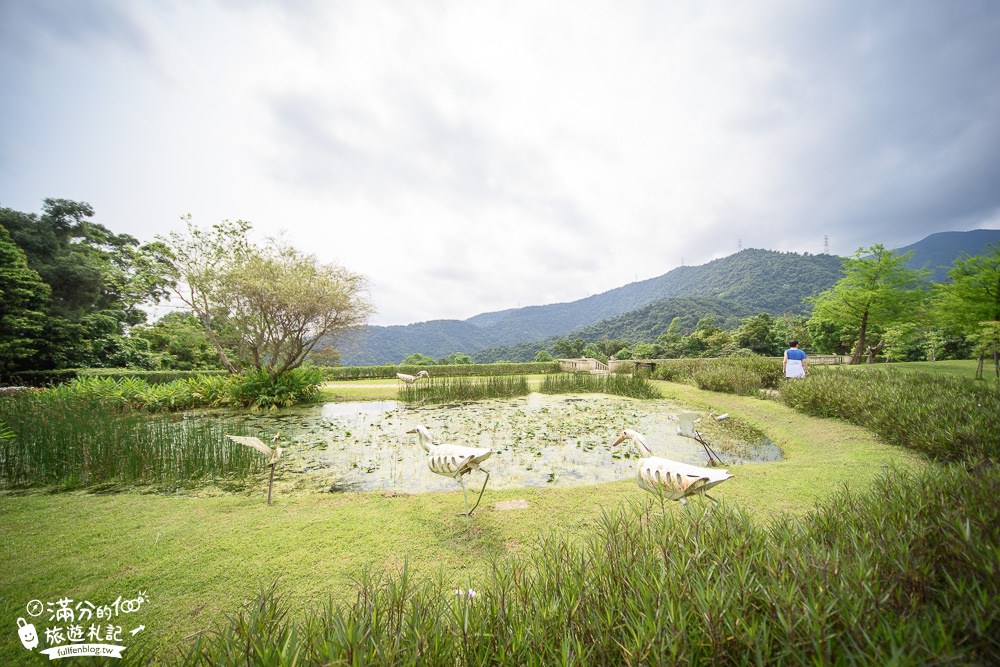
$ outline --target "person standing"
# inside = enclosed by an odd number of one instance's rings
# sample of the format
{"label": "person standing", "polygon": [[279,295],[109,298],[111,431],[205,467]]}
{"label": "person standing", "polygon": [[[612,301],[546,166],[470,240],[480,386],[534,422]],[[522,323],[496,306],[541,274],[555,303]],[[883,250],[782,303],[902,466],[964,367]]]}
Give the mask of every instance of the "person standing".
{"label": "person standing", "polygon": [[807,356],[804,351],[798,349],[798,341],[793,340],[789,342],[789,348],[784,352],[783,363],[784,374],[786,378],[801,378],[808,375],[808,367]]}

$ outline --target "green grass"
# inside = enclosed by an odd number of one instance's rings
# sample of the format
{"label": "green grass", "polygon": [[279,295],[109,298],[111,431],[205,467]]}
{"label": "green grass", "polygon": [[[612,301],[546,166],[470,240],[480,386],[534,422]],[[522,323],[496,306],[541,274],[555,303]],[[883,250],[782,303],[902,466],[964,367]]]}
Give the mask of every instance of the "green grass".
{"label": "green grass", "polygon": [[[375,493],[278,496],[268,509],[260,486],[250,495],[226,495],[212,487],[184,496],[73,493],[0,496],[0,558],[13,565],[0,581],[0,618],[12,625],[30,599],[112,600],[146,591],[150,601],[141,619],[149,630],[139,636],[160,652],[185,644],[278,578],[297,615],[321,608],[329,596],[342,603],[352,599],[355,581],[365,567],[396,574],[406,561],[420,581],[443,576],[448,587],[474,587],[484,580],[494,559],[537,552],[540,537],[555,528],[570,540],[584,540],[600,526],[602,511],[646,498],[631,479],[595,487],[487,491],[471,523],[457,515],[462,503],[460,491],[394,497]],[[718,412],[727,412],[761,430],[785,450],[785,461],[733,467],[735,477],[713,494],[762,523],[784,513],[802,515],[846,486],[866,489],[878,473],[891,464],[918,471],[925,466],[915,454],[879,443],[867,430],[840,422],[805,416],[775,402],[701,391],[689,386],[655,382],[664,396]],[[26,655],[13,632],[0,635],[0,665],[24,660]],[[526,500],[528,510],[500,510],[497,501]],[[681,512],[675,503],[667,511]]]}

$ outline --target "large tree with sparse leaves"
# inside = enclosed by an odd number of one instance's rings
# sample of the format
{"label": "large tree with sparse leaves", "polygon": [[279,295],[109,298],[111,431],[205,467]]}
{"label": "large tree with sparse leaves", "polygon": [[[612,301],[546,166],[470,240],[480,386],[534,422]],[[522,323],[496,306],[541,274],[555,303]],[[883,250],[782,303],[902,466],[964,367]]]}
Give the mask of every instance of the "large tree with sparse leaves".
{"label": "large tree with sparse leaves", "polygon": [[187,217],[185,231],[172,233],[159,239],[163,245],[162,260],[176,295],[198,319],[219,356],[222,365],[234,373],[249,369],[260,369],[275,377],[299,367],[320,342],[365,323],[372,310],[363,276],[337,265],[321,263],[316,257],[275,241],[260,245],[250,241],[251,225],[244,221],[225,221],[208,229],[199,228]]}

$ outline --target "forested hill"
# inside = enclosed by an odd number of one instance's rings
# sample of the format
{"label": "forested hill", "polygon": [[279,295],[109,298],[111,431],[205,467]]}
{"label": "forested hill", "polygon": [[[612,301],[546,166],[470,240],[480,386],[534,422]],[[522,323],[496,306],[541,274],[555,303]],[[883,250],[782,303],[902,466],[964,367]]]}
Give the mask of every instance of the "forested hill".
{"label": "forested hill", "polygon": [[[480,360],[527,343],[536,345],[554,337],[573,335],[642,340],[650,331],[668,325],[673,313],[686,302],[689,314],[712,314],[721,326],[720,307],[732,307],[729,318],[765,312],[775,315],[805,312],[804,298],[828,289],[842,277],[842,257],[789,253],[749,248],[733,255],[698,266],[677,268],[656,278],[640,281],[572,302],[483,313],[464,321],[438,320],[403,326],[367,327],[357,332],[351,344],[342,346],[344,363],[354,365],[396,363],[416,351],[438,359],[460,351]],[[910,266],[934,270],[932,280],[941,282],[955,259],[964,253],[979,255],[990,243],[1000,243],[1000,230],[976,230],[965,232],[945,232],[933,234],[896,252],[914,251]],[[681,298],[695,300],[690,302],[668,301]],[[600,335],[588,328],[597,325]]]}
{"label": "forested hill", "polygon": [[633,283],[573,302],[529,307],[478,315],[464,321],[440,320],[402,326],[364,328],[342,351],[345,364],[358,365],[400,362],[407,355],[417,352],[440,358],[456,352],[470,353],[499,345],[510,345],[560,336],[603,320],[616,317],[670,297],[697,297],[735,302],[752,312],[766,311],[774,314],[803,312],[803,299],[833,285],[841,276],[842,258],[826,255],[805,255],[747,248],[736,254],[695,267],[680,267],[658,277]]}
{"label": "forested hill", "polygon": [[927,269],[931,271],[930,280],[934,282],[946,282],[947,274],[955,259],[966,253],[972,255],[980,254],[989,244],[1000,244],[1000,230],[977,229],[979,230],[943,232],[932,234],[918,242],[896,250],[901,254],[912,251],[913,256],[909,263],[910,268]]}
{"label": "forested hill", "polygon": [[501,345],[480,350],[471,355],[476,363],[487,363],[499,361],[531,361],[538,350],[545,349],[551,351],[554,343],[559,337],[580,338],[588,342],[598,341],[603,339],[654,342],[678,317],[678,332],[684,335],[689,334],[703,317],[713,317],[717,327],[728,329],[738,326],[741,319],[758,314],[758,310],[733,301],[700,297],[669,297],[652,303],[635,310],[545,340],[525,342],[513,345]]}

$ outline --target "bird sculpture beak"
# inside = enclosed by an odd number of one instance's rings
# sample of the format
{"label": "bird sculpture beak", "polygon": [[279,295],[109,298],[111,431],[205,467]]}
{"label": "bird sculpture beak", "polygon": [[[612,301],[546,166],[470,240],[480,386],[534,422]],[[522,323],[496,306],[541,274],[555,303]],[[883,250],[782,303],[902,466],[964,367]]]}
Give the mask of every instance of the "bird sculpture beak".
{"label": "bird sculpture beak", "polygon": [[628,436],[624,433],[622,433],[614,442],[611,447],[617,446],[625,440],[626,440]]}

